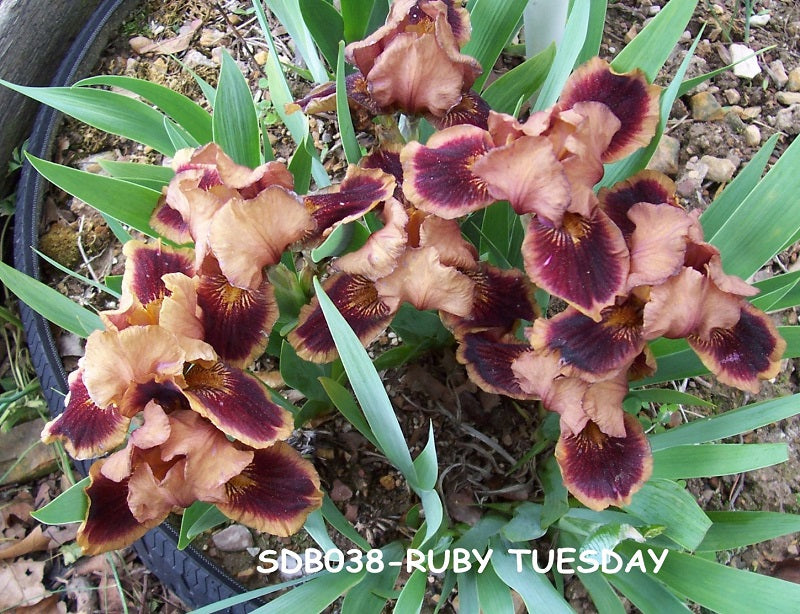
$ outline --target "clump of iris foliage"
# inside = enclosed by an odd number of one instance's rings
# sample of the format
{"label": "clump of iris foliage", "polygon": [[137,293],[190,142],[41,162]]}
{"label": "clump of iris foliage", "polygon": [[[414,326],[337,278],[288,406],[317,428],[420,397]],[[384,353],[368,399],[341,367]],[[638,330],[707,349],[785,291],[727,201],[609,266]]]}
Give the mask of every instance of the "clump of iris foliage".
{"label": "clump of iris foliage", "polygon": [[[366,551],[369,545],[323,494],[315,470],[285,439],[311,417],[334,406],[403,474],[425,518],[410,541],[383,545],[384,560],[399,560],[410,546],[437,555],[456,546],[494,552],[484,573],[445,571],[437,610],[455,590],[464,610],[510,611],[512,588],[532,611],[572,611],[563,596],[564,575],[540,575],[526,562],[520,571],[509,548],[536,549],[537,541],[581,551],[613,548],[627,562],[651,547],[670,550],[659,572],[577,573],[600,612],[623,612],[620,594],[647,613],[696,603],[716,612],[734,611],[757,596],[766,607],[785,612],[800,596],[796,585],[717,564],[714,554],[799,530],[800,517],[776,512],[703,512],[679,480],[749,471],[786,460],[786,445],[714,443],[799,413],[794,397],[762,401],[716,417],[646,434],[644,409],[661,402],[708,405],[687,393],[645,386],[711,372],[723,383],[755,394],[800,347],[797,327],[776,327],[768,314],[800,304],[797,272],[750,284],[744,281],[797,238],[800,204],[784,197],[800,191],[796,144],[761,178],[777,138],[773,137],[704,213],[683,210],[668,177],[645,170],[675,99],[711,75],[683,81],[694,44],[667,88],[651,85],[695,9],[696,1],[672,0],[611,63],[597,58],[607,3],[574,0],[560,47],[550,46],[487,86],[487,72],[522,23],[524,0],[451,0],[341,1],[341,13],[325,0],[273,1],[266,5],[285,26],[317,87],[297,101],[278,62],[261,2],[253,4],[271,53],[266,67],[271,100],[298,147],[288,166],[275,161],[244,76],[225,53],[217,89],[198,79],[212,112],[160,86],[124,77],[96,76],[68,88],[31,88],[2,83],[100,128],[136,140],[164,154],[164,167],[102,161],[108,176],[93,175],[30,157],[30,163],[50,181],[99,209],[124,243],[125,269],[115,309],[95,314],[3,265],[5,284],[54,323],[87,338],[85,355],[70,378],[64,411],[44,428],[44,441],[61,441],[76,459],[96,458],[88,477],[37,515],[42,522],[81,522],[77,541],[88,554],[127,546],[172,512],[184,510],[179,546],[228,518],[283,537],[305,528],[323,549],[333,548],[329,527]],[[436,432],[413,460],[377,371],[412,359],[441,339],[452,339],[472,381],[482,389],[555,411],[559,429],[539,429],[553,445],[532,447],[543,499],[488,508],[473,527],[451,522],[437,490]],[[399,567],[375,573],[319,573],[216,604],[206,612],[292,585],[264,611],[301,604],[304,612],[319,612],[344,593],[343,612],[381,611],[391,599],[397,612],[419,611],[430,585],[420,569],[398,585]],[[308,128],[307,114],[336,112],[348,167],[344,180],[331,186]],[[282,379],[309,399],[301,408],[292,406],[247,370],[264,352],[280,360]],[[364,349],[389,326],[405,343],[371,360]],[[378,125],[375,149],[361,151],[352,118]],[[568,306],[552,316],[550,296]],[[109,91],[103,86],[122,87],[138,99]]]}

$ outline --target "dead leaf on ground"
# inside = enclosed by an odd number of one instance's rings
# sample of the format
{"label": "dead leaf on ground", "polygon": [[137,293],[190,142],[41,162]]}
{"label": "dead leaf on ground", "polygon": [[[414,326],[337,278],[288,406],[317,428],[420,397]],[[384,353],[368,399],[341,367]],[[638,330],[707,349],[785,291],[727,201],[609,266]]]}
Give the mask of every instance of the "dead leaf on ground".
{"label": "dead leaf on ground", "polygon": [[186,24],[180,28],[177,36],[161,41],[153,41],[147,37],[139,36],[133,38],[128,42],[135,53],[143,54],[152,53],[166,55],[182,52],[188,48],[195,33],[202,24],[202,20],[196,19],[191,22]]}
{"label": "dead leaf on ground", "polygon": [[38,603],[48,595],[48,591],[42,583],[45,563],[23,559],[20,559],[10,563],[0,563],[0,610],[8,609],[23,605],[32,605]]}
{"label": "dead leaf on ground", "polygon": [[[14,611],[14,614],[67,614],[67,607],[65,602],[60,600],[61,596],[57,594],[53,594],[34,605],[17,607]],[[79,612],[87,610],[76,610]]]}

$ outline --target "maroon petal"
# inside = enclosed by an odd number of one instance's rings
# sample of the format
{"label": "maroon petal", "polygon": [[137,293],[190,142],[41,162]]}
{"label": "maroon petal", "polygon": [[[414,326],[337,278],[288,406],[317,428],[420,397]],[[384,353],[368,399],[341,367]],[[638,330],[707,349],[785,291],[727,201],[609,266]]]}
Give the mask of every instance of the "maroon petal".
{"label": "maroon petal", "polygon": [[707,368],[712,371],[720,382],[756,394],[760,387],[760,381],[775,377],[780,372],[780,361],[786,348],[786,341],[780,337],[774,324],[768,316],[748,303],[742,300],[740,320],[730,329],[713,328],[707,340],[693,335],[688,338],[689,343]]}
{"label": "maroon petal", "polygon": [[565,214],[562,226],[558,228],[536,217],[530,223],[522,248],[525,268],[532,281],[549,292],[563,299],[593,319],[600,320],[600,310],[614,301],[614,297],[623,291],[627,278],[629,266],[629,255],[622,233],[598,207],[590,219],[570,212]]}
{"label": "maroon petal", "polygon": [[599,58],[594,58],[573,72],[566,84],[557,105],[563,109],[572,108],[577,102],[590,101],[600,102],[608,106],[621,123],[621,128],[615,135],[603,156],[603,162],[612,162],[623,158],[639,148],[647,145],[655,133],[659,118],[659,109],[660,87],[648,84],[644,74],[638,70],[623,74],[618,74],[613,71],[607,62]]}
{"label": "maroon petal", "polygon": [[159,201],[151,216],[150,225],[160,236],[169,240],[177,244],[186,244],[191,242],[192,238],[189,226],[183,218],[180,212],[168,205],[164,196]]}
{"label": "maroon petal", "polygon": [[204,331],[204,341],[211,345],[222,360],[232,366],[245,367],[263,352],[268,342],[268,336],[278,316],[278,310],[273,288],[265,278],[255,290],[243,289],[232,286],[221,272],[210,270],[203,270],[200,276],[197,291],[197,302],[201,310],[201,319]]}
{"label": "maroon petal", "polygon": [[[371,114],[376,115],[386,112],[373,97],[367,80],[364,75],[357,71],[353,74],[347,76],[345,82],[348,98]],[[332,102],[332,107],[331,111],[335,111],[335,96]]]}
{"label": "maroon petal", "polygon": [[530,347],[527,343],[519,342],[511,334],[499,339],[492,333],[482,332],[464,334],[459,339],[457,355],[458,361],[465,365],[470,379],[482,389],[493,394],[501,394],[515,399],[524,400],[538,399],[539,395],[528,392],[521,387],[520,382],[512,366],[518,359],[530,351]]}
{"label": "maroon petal", "polygon": [[358,219],[379,204],[392,196],[395,188],[395,181],[393,176],[378,169],[369,169],[351,165],[348,169],[346,177],[338,187],[334,187],[330,191],[304,196],[304,202],[316,225],[315,229],[306,235],[305,240],[326,235],[337,225]]}
{"label": "maroon petal", "polygon": [[612,437],[603,433],[594,422],[589,422],[579,434],[562,434],[557,444],[555,454],[560,467],[565,486],[581,503],[594,510],[602,510],[611,505],[622,506],[630,503],[632,497],[652,474],[652,457],[647,439],[637,419],[629,414],[624,414],[624,422],[626,433],[625,437]]}
{"label": "maroon petal", "polygon": [[463,95],[460,101],[443,115],[438,117],[431,114],[425,118],[438,130],[442,130],[457,125],[472,125],[480,128],[484,130],[488,129],[488,117],[491,109],[486,101],[474,90],[471,90]]}
{"label": "maroon petal", "polygon": [[303,458],[286,443],[278,442],[269,448],[256,450],[251,464],[239,475],[233,478],[226,484],[227,502],[218,504],[218,508],[226,515],[236,521],[265,532],[280,536],[288,536],[298,531],[303,525],[308,514],[321,506],[322,500],[319,478],[312,464]]}
{"label": "maroon petal", "polygon": [[627,367],[643,349],[644,341],[642,334],[642,303],[635,299],[631,299],[621,304],[608,307],[601,311],[601,320],[597,322],[571,307],[551,319],[538,319],[534,324],[530,338],[532,346],[536,349],[558,350],[564,363],[577,370],[576,374],[589,381],[600,379]]}
{"label": "maroon petal", "polygon": [[400,156],[404,174],[403,190],[406,197],[420,209],[447,219],[453,219],[484,207],[493,201],[485,181],[474,172],[472,166],[493,146],[487,132],[474,126],[456,126],[434,134],[424,146],[413,140],[403,148]]}
{"label": "maroon petal", "polygon": [[650,170],[644,170],[625,180],[617,183],[610,188],[601,188],[598,193],[601,208],[623,232],[627,240],[634,231],[634,223],[628,218],[627,214],[631,207],[638,203],[664,204],[679,207],[675,195],[676,189],[673,181],[661,173]]}
{"label": "maroon petal", "polygon": [[133,515],[128,503],[128,478],[118,482],[110,480],[101,473],[103,461],[94,462],[90,470],[90,484],[85,490],[89,500],[88,514],[78,530],[76,541],[86,555],[92,555],[126,547],[144,535],[147,531],[161,523],[167,515],[141,524]]}
{"label": "maroon petal", "polygon": [[226,434],[254,448],[265,448],[277,440],[286,438],[291,432],[293,423],[289,413],[270,399],[268,391],[258,379],[240,370],[219,362],[207,367],[197,364],[190,365],[185,372],[186,387],[184,392],[194,410],[209,420]]}
{"label": "maroon petal", "polygon": [[[372,342],[389,324],[395,312],[379,296],[374,283],[364,276],[344,273],[336,273],[323,283],[323,289],[365,346]],[[297,327],[287,336],[287,340],[292,346],[300,357],[311,362],[322,363],[332,361],[338,353],[316,296],[312,302],[301,309]]]}
{"label": "maroon petal", "polygon": [[115,405],[111,404],[104,408],[98,407],[90,397],[83,381],[83,369],[79,369],[69,375],[69,392],[65,400],[66,408],[63,413],[53,420],[47,423],[42,432],[43,443],[51,443],[60,439],[71,456],[79,460],[100,456],[124,442],[130,420],[120,413]]}
{"label": "maroon petal", "polygon": [[474,163],[473,172],[487,186],[489,194],[496,200],[508,200],[518,214],[535,213],[549,220],[555,224],[560,224],[564,212],[570,204],[570,186],[563,167],[557,158],[549,140],[542,136],[524,136],[507,145],[493,149]]}
{"label": "maroon petal", "polygon": [[169,293],[162,279],[163,275],[170,273],[182,273],[190,277],[194,274],[194,255],[191,249],[176,249],[160,243],[148,244],[138,241],[128,241],[123,248],[123,253],[126,257],[123,279],[123,293],[131,293],[145,307],[150,304],[161,299]]}
{"label": "maroon petal", "polygon": [[474,281],[473,303],[471,312],[466,318],[449,318],[448,323],[451,327],[466,331],[474,331],[482,329],[498,329],[504,332],[511,332],[520,320],[531,322],[538,316],[539,310],[534,297],[535,287],[522,272],[515,269],[503,270],[484,263],[479,270],[465,273]]}

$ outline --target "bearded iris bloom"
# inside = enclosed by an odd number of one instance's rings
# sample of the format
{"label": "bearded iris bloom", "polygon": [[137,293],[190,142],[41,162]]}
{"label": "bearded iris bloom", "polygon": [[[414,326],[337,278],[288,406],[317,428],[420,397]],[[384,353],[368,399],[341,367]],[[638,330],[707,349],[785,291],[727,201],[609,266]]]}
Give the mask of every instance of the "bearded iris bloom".
{"label": "bearded iris bloom", "polygon": [[[173,512],[200,501],[216,504],[223,513],[254,528],[284,536],[299,530],[308,514],[322,503],[319,481],[313,466],[284,441],[294,428],[291,415],[273,400],[263,383],[244,369],[263,351],[278,314],[274,293],[262,269],[277,262],[285,248],[313,230],[314,220],[300,198],[291,191],[290,174],[276,162],[254,170],[235,165],[214,145],[197,151],[180,153],[176,176],[154,217],[180,223],[202,251],[131,241],[124,246],[126,261],[119,309],[100,313],[107,330],[91,333],[77,371],[71,377],[65,411],[44,427],[44,441],[61,440],[76,458],[91,458],[128,445],[92,465],[88,488],[89,510],[79,530],[78,542],[86,552],[96,553],[128,545]],[[244,258],[232,246],[231,233],[248,238]]]}

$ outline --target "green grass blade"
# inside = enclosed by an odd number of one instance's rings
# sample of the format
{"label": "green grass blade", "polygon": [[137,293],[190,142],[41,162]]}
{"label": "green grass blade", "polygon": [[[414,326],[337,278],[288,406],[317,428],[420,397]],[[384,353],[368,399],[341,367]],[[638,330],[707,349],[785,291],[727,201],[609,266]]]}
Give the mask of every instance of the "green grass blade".
{"label": "green grass blade", "polygon": [[195,138],[198,143],[205,144],[212,141],[212,124],[211,115],[199,105],[187,97],[164,86],[144,80],[118,75],[103,75],[88,78],[77,82],[76,86],[85,86],[98,85],[115,87],[129,91],[140,96],[154,105],[170,117]]}
{"label": "green grass blade", "polygon": [[338,53],[336,67],[336,105],[340,136],[344,150],[346,159],[349,164],[357,164],[361,158],[361,151],[356,136],[351,117],[348,99],[345,79],[344,42],[340,41],[338,47]]}
{"label": "green grass blade", "polygon": [[326,377],[320,377],[319,380],[330,400],[345,417],[379,452],[381,448],[361,410],[347,389],[333,379]]}
{"label": "green grass blade", "polygon": [[641,389],[631,391],[627,398],[633,398],[641,402],[669,403],[674,404],[682,404],[692,406],[714,408],[714,404],[693,395],[676,390],[658,388],[654,389]]}
{"label": "green grass blade", "polygon": [[572,6],[562,38],[547,78],[540,91],[534,106],[535,112],[549,107],[556,102],[566,82],[574,67],[583,47],[586,38],[591,6],[590,0],[575,0]]}
{"label": "green grass blade", "polygon": [[[356,614],[382,614],[388,600],[387,595],[391,595],[400,572],[400,567],[386,564],[381,572],[375,573],[369,573],[355,586],[348,591],[342,604],[340,611]],[[384,547],[383,551],[386,563],[393,561],[401,561],[404,554],[403,546],[398,542],[393,542]]]}
{"label": "green grass blade", "polygon": [[654,452],[653,457],[654,463],[653,478],[682,479],[731,475],[755,470],[788,461],[788,451],[785,443],[770,443],[768,444],[709,444],[676,446]]}
{"label": "green grass blade", "polygon": [[99,160],[99,165],[114,178],[135,182],[139,180],[145,180],[162,185],[167,185],[175,174],[174,170],[168,166],[153,165],[129,162],[122,162],[106,160]]}
{"label": "green grass blade", "polygon": [[[267,0],[266,4],[286,29],[296,48],[306,65],[316,83],[323,83],[329,81],[329,76],[317,53],[313,39],[304,21],[297,0]],[[257,11],[263,13],[263,8],[261,0],[253,0]]]}
{"label": "green grass blade", "polygon": [[365,570],[355,573],[323,573],[275,599],[269,603],[254,610],[253,613],[266,614],[295,614],[301,612],[305,614],[319,614],[341,595],[360,582],[366,574]]}
{"label": "green grass blade", "polygon": [[611,63],[612,68],[619,72],[626,72],[637,68],[642,69],[649,81],[653,81],[678,42],[694,12],[697,4],[697,0],[672,0],[663,6],[662,10],[642,30],[629,44],[624,47]]}
{"label": "green grass blade", "polygon": [[800,142],[796,140],[786,150],[781,157],[732,214],[728,216],[717,232],[707,239],[720,250],[726,273],[747,279],[776,254],[796,235],[800,226],[800,201],[786,196],[800,193],[800,173],[796,172],[800,164]]}
{"label": "green grass blade", "polygon": [[576,62],[577,65],[583,64],[593,57],[599,55],[600,47],[602,40],[606,18],[608,0],[592,0],[585,42]]}
{"label": "green grass blade", "polygon": [[197,140],[184,130],[175,124],[168,118],[164,116],[162,121],[164,126],[165,131],[168,135],[176,151],[185,148],[195,148],[200,146],[200,144]]}
{"label": "green grass blade", "polygon": [[671,480],[652,478],[633,496],[630,504],[624,507],[628,513],[652,525],[663,525],[665,529],[663,534],[684,548],[694,549],[701,543],[711,523],[689,492]]}
{"label": "green grass blade", "polygon": [[339,353],[349,380],[369,425],[377,440],[387,457],[401,472],[412,485],[416,483],[416,472],[403,434],[399,425],[392,406],[381,381],[360,341],[325,293],[316,278],[314,284],[319,303]]}
{"label": "green grass blade", "polygon": [[153,148],[167,156],[174,156],[175,150],[162,122],[164,115],[142,102],[121,94],[105,90],[71,87],[31,87],[21,86],[0,80],[0,84],[58,110],[98,129],[133,140]]}
{"label": "green grass blade", "polygon": [[[306,576],[256,589],[224,599],[197,609],[193,610],[191,614],[211,614],[223,611],[227,611],[234,606],[240,604],[281,591],[281,590],[303,584],[322,577],[328,577],[331,575],[326,572],[320,572]],[[287,614],[291,611],[283,611]]]}
{"label": "green grass blade", "polygon": [[87,285],[95,288],[102,292],[106,293],[117,299],[121,298],[121,293],[118,292],[92,279],[86,277],[70,269],[38,250],[34,250],[37,255],[55,268]]}
{"label": "green grass blade", "polygon": [[323,56],[331,67],[336,66],[336,60],[338,52],[338,42],[344,39],[344,23],[340,14],[327,0],[299,0],[299,7],[304,21],[312,37]]}
{"label": "green grass blade", "polygon": [[725,189],[699,217],[707,240],[712,240],[726,222],[737,210],[756,186],[761,178],[777,143],[779,135],[775,134],[764,144],[748,163]]}
{"label": "green grass blade", "polygon": [[697,551],[710,551],[733,550],[800,531],[800,515],[781,512],[749,511],[713,511],[706,513],[713,523]]}
{"label": "green grass blade", "polygon": [[800,296],[798,292],[798,285],[800,285],[800,270],[795,272],[779,275],[753,284],[762,291],[756,296],[751,299],[751,303],[755,306],[764,311],[778,311],[790,307],[796,306],[800,300]]}
{"label": "green grass blade", "polygon": [[340,0],[344,31],[344,40],[348,43],[362,39],[365,35],[373,9],[374,0]]}
{"label": "green grass blade", "polygon": [[[736,613],[748,609],[748,605],[760,612],[795,612],[800,599],[800,585],[768,576],[729,567],[681,552],[669,552],[659,573],[651,576],[663,583],[675,592],[712,611],[724,613]],[[631,544],[623,544],[621,551],[629,555],[642,548]]]}
{"label": "green grass blade", "polygon": [[81,522],[85,519],[88,510],[89,500],[84,489],[89,486],[90,478],[86,477],[69,488],[43,507],[30,513],[31,517],[44,524],[57,525]]}
{"label": "green grass blade", "polygon": [[504,46],[514,32],[520,22],[527,0],[478,0],[472,8],[471,13],[472,34],[470,39],[462,49],[462,53],[474,57],[481,65],[483,72],[473,85],[473,89],[479,91],[492,69]]}
{"label": "green grass blade", "polygon": [[212,122],[214,141],[237,163],[254,169],[261,163],[261,142],[258,119],[251,91],[244,76],[236,63],[227,51],[223,49],[220,76]]}
{"label": "green grass blade", "polygon": [[486,88],[481,95],[494,111],[512,114],[517,107],[520,100],[528,100],[542,85],[546,79],[556,54],[556,47],[554,42],[547,48],[501,76]]}
{"label": "green grass blade", "polygon": [[329,496],[325,495],[321,509],[321,512],[326,521],[342,535],[347,538],[357,546],[366,551],[372,547],[354,528],[339,510],[332,501]]}
{"label": "green grass blade", "polygon": [[49,181],[63,190],[85,202],[99,211],[152,237],[159,236],[150,227],[149,222],[152,211],[161,195],[160,191],[154,190],[121,180],[90,173],[57,164],[26,154],[33,167]]}
{"label": "green grass blade", "polygon": [[427,574],[417,569],[411,575],[402,589],[393,610],[396,614],[418,614],[421,610],[426,591]]}
{"label": "green grass blade", "polygon": [[548,614],[569,613],[574,612],[568,604],[548,580],[546,575],[534,571],[531,565],[530,557],[522,557],[523,563],[518,570],[516,556],[508,553],[509,543],[495,537],[490,544],[493,549],[491,564],[498,577],[507,585],[518,593],[526,605],[529,612],[547,612]]}
{"label": "green grass blade", "polygon": [[682,601],[655,579],[643,573],[638,568],[627,572],[604,576],[612,586],[629,599],[634,606],[641,612],[664,614],[688,614],[692,612]]}
{"label": "green grass blade", "polygon": [[197,501],[184,511],[181,521],[178,543],[178,549],[181,550],[185,549],[195,537],[206,531],[227,521],[228,519],[214,504]]}
{"label": "green grass blade", "polygon": [[747,405],[710,418],[699,419],[665,432],[650,436],[651,449],[655,452],[676,446],[704,443],[745,433],[775,422],[800,414],[800,395],[797,394]]}
{"label": "green grass blade", "polygon": [[478,598],[481,609],[484,614],[514,614],[515,610],[509,587],[504,581],[499,578],[492,565],[488,565],[483,572],[477,575],[477,586]]}
{"label": "green grass blade", "polygon": [[[260,1],[254,1],[254,8],[269,50],[268,58],[265,68],[268,79],[268,88],[273,105],[281,120],[289,131],[295,143],[299,146],[303,144],[309,134],[308,121],[305,115],[300,111],[286,113],[286,106],[294,102],[293,97],[278,57],[270,32],[269,27],[263,7]],[[311,172],[318,188],[330,185],[330,180],[315,151],[314,153]]]}
{"label": "green grass blade", "polygon": [[91,332],[105,328],[101,320],[95,313],[79,305],[49,286],[22,273],[0,261],[0,281],[23,302],[51,322],[83,338],[87,337]]}
{"label": "green grass blade", "polygon": [[376,0],[373,5],[370,16],[365,33],[365,37],[371,34],[384,24],[388,16],[390,5],[390,0]]}

